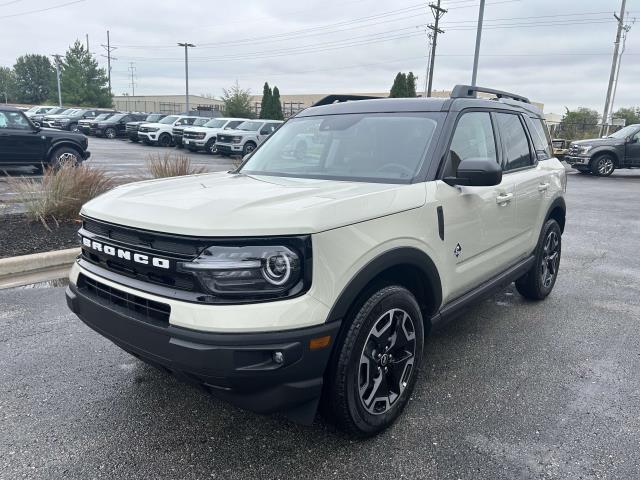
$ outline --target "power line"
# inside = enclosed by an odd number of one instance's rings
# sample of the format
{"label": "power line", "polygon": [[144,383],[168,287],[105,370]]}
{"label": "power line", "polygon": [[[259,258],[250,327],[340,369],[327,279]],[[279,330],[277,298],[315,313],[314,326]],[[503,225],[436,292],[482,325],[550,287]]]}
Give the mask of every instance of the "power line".
{"label": "power line", "polygon": [[108,62],[108,66],[107,70],[108,76],[108,80],[109,94],[112,95],[111,76],[111,60],[117,60],[116,58],[112,57],[111,52],[118,48],[110,45],[110,33],[107,29],[107,44],[100,44],[106,50],[106,55],[101,55],[102,57],[106,57]]}
{"label": "power line", "polygon": [[427,97],[431,97],[434,67],[437,43],[437,37],[439,33],[444,33],[444,31],[439,28],[439,22],[442,17],[448,11],[441,7],[441,0],[437,0],[437,5],[432,3],[429,6],[435,19],[434,25],[428,25],[427,28],[431,30],[433,35],[431,46],[431,50],[429,68],[429,72],[427,90]]}
{"label": "power line", "polygon": [[17,3],[23,0],[13,0],[8,2],[0,4],[0,8],[1,7]]}
{"label": "power line", "polygon": [[0,19],[5,18],[12,18],[20,16],[43,12],[71,5],[80,3],[86,0],[76,0],[62,4],[56,5],[50,7],[13,14],[0,16]]}

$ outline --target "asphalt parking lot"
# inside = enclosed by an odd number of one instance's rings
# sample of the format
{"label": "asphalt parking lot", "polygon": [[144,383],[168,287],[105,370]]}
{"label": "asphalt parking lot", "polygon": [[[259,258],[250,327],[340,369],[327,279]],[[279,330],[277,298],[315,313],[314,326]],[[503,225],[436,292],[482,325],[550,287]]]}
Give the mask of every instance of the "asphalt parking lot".
{"label": "asphalt parking lot", "polygon": [[[91,156],[86,164],[103,170],[122,181],[130,181],[146,177],[145,162],[150,155],[179,154],[188,156],[192,161],[192,165],[204,167],[211,171],[228,170],[235,164],[231,158],[197,152],[192,153],[185,149],[167,148],[150,146],[139,143],[134,143],[122,138],[111,140],[93,137],[89,137],[89,149]],[[38,178],[32,168],[24,167],[22,168],[7,168],[0,172],[0,214],[2,210],[2,202],[11,201],[13,196],[8,180],[8,176],[22,176]]]}
{"label": "asphalt parking lot", "polygon": [[403,417],[390,429],[373,440],[353,441],[319,419],[312,427],[299,426],[277,417],[263,417],[236,409],[139,362],[86,327],[66,309],[63,285],[0,291],[0,479],[35,478],[118,478],[243,479],[252,478],[517,479],[627,479],[638,478],[640,470],[640,333],[640,174],[627,170],[606,178],[570,174],[567,197],[568,213],[560,275],[553,294],[543,303],[526,302],[511,287],[469,310],[463,317],[434,334],[428,341],[417,387]]}

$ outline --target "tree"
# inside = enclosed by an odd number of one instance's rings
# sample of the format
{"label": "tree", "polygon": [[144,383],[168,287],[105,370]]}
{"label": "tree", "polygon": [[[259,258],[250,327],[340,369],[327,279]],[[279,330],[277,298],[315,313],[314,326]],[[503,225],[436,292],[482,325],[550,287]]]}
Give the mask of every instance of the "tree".
{"label": "tree", "polygon": [[15,77],[14,73],[12,69],[8,67],[0,67],[0,102],[7,102],[15,100],[16,90],[16,86]]}
{"label": "tree", "polygon": [[278,120],[283,120],[284,118],[282,107],[280,99],[280,95],[278,87],[274,86],[273,92],[272,105],[272,114],[271,119]]}
{"label": "tree", "polygon": [[416,88],[416,82],[417,80],[413,73],[414,72],[409,72],[406,79],[406,83],[407,89],[406,96],[409,97],[413,98],[417,97]]}
{"label": "tree", "polygon": [[18,102],[36,104],[43,103],[51,97],[54,89],[55,75],[55,70],[47,56],[35,54],[29,54],[18,57],[13,69],[15,78],[15,98]]}
{"label": "tree", "polygon": [[237,81],[230,89],[223,89],[223,99],[225,106],[225,114],[229,117],[238,117],[253,118],[254,114],[251,108],[251,99],[250,90],[240,88]]}
{"label": "tree", "polygon": [[640,107],[624,107],[619,109],[613,114],[613,118],[624,118],[627,125],[636,124],[640,123]]}
{"label": "tree", "polygon": [[259,118],[263,119],[267,119],[271,118],[271,115],[273,110],[273,106],[272,102],[273,96],[272,91],[267,82],[265,82],[263,89],[263,94],[261,102],[261,107],[260,114]]}
{"label": "tree", "polygon": [[584,107],[580,107],[572,112],[566,107],[566,112],[561,121],[559,128],[558,136],[571,140],[591,138],[598,136],[598,127],[599,115],[597,111]]}
{"label": "tree", "polygon": [[81,106],[111,107],[113,103],[111,95],[108,89],[108,80],[105,69],[99,67],[97,61],[79,40],[68,49],[62,62],[60,76],[62,97],[63,103]]}
{"label": "tree", "polygon": [[407,77],[403,72],[398,72],[394,80],[393,84],[391,88],[390,95],[391,98],[402,98],[407,96]]}

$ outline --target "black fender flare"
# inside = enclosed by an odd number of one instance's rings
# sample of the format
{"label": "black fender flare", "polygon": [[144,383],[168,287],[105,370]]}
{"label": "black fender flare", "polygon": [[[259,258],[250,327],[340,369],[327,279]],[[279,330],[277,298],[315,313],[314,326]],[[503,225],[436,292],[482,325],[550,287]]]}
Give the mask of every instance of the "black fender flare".
{"label": "black fender flare", "polygon": [[[547,222],[551,217],[552,213],[558,208],[562,210],[563,214],[563,220],[566,216],[566,203],[564,197],[558,197],[553,201],[549,207],[545,216],[545,219],[543,224]],[[564,220],[560,222],[559,221],[562,233],[564,230],[565,224]]]}
{"label": "black fender flare", "polygon": [[78,151],[81,156],[85,153],[83,147],[72,140],[62,139],[50,145],[45,155],[44,160],[48,162],[53,152],[59,148],[64,147],[69,147],[74,149]]}
{"label": "black fender flare", "polygon": [[417,268],[427,281],[423,286],[425,293],[432,302],[435,313],[440,307],[442,302],[442,289],[440,276],[433,260],[423,251],[414,247],[399,247],[387,251],[376,257],[361,269],[349,282],[344,288],[333,305],[328,315],[326,323],[342,320],[358,297],[365,289],[373,281],[382,273],[390,268],[405,265]]}

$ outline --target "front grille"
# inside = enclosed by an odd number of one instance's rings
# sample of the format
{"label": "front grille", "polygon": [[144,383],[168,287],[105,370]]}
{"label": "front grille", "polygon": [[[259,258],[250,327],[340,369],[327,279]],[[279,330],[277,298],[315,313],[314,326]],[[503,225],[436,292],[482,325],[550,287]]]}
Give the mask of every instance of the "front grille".
{"label": "front grille", "polygon": [[[183,261],[190,261],[196,258],[206,247],[210,246],[210,241],[192,237],[185,237],[136,229],[107,223],[85,218],[80,234],[89,233],[97,236],[96,241],[103,241],[107,243],[111,240],[113,245],[151,255],[170,259],[173,265]],[[145,282],[186,291],[196,291],[200,290],[199,284],[192,273],[178,271],[174,268],[170,270],[159,269],[151,266],[134,263],[113,256],[109,256],[83,246],[82,251],[82,258],[94,264],[113,272]]]}
{"label": "front grille", "polygon": [[580,152],[580,150],[578,146],[577,145],[573,145],[569,147],[568,153],[571,155],[578,155]]}
{"label": "front grille", "polygon": [[184,132],[183,137],[187,139],[204,139],[205,137],[205,133],[203,132],[193,132],[188,131]]}
{"label": "front grille", "polygon": [[127,125],[126,128],[127,133],[131,133],[139,131],[138,130],[139,126],[135,125]]}
{"label": "front grille", "polygon": [[162,326],[168,326],[171,308],[168,304],[158,302],[125,292],[102,283],[81,273],[78,277],[77,288],[81,292],[98,303],[120,312],[126,315],[151,324]]}
{"label": "front grille", "polygon": [[183,128],[173,128],[172,130],[172,134],[177,135],[182,135],[184,130]]}
{"label": "front grille", "polygon": [[228,135],[218,135],[217,138],[217,142],[229,143],[233,143],[232,142],[233,137]]}

